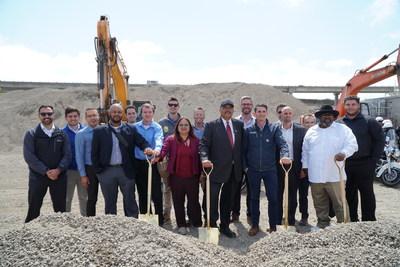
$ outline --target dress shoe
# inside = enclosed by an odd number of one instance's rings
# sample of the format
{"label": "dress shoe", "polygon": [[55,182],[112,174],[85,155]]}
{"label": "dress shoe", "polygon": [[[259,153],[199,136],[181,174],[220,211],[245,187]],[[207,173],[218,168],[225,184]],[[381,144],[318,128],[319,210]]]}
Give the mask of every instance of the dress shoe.
{"label": "dress shoe", "polygon": [[238,222],[239,220],[239,215],[232,215],[230,222],[231,223]]}
{"label": "dress shoe", "polygon": [[255,236],[259,231],[259,226],[255,226],[251,227],[251,228],[248,233],[250,236]]}
{"label": "dress shoe", "polygon": [[271,228],[267,228],[266,231],[267,233],[271,233],[276,232],[276,229]]}
{"label": "dress shoe", "polygon": [[178,230],[178,232],[182,235],[186,235],[187,234],[187,230],[186,227],[180,227]]}
{"label": "dress shoe", "polygon": [[229,227],[220,227],[219,231],[223,234],[229,238],[235,238],[237,237],[236,233],[229,229]]}
{"label": "dress shoe", "polygon": [[308,219],[306,218],[304,218],[300,220],[299,225],[302,226],[307,226],[308,224]]}

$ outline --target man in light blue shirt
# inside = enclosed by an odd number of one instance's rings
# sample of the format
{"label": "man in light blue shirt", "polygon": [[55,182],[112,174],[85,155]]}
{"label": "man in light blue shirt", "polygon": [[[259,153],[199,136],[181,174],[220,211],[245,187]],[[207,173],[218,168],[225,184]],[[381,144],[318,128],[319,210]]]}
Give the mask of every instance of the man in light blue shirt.
{"label": "man in light blue shirt", "polygon": [[81,178],[82,185],[87,188],[87,193],[88,197],[86,206],[86,210],[87,216],[96,216],[96,206],[98,195],[99,182],[95,172],[92,166],[91,155],[93,135],[94,128],[98,127],[99,116],[98,111],[94,108],[87,108],[85,111],[85,119],[89,125],[81,130],[76,134],[75,141],[75,146],[76,160],[78,168],[79,174]]}
{"label": "man in light blue shirt", "polygon": [[194,109],[193,118],[194,119],[193,128],[195,134],[198,139],[201,140],[205,127],[204,118],[205,120],[205,112],[203,108],[199,107],[198,107]]}
{"label": "man in light blue shirt", "polygon": [[[143,119],[135,125],[138,131],[146,140],[150,145],[153,150],[154,155],[158,156],[162,148],[163,138],[163,131],[161,126],[153,120],[155,109],[153,105],[149,103],[147,103],[141,106],[141,115]],[[135,165],[137,172],[136,184],[139,197],[139,210],[140,214],[145,214],[147,211],[147,207],[148,163],[143,152],[139,147],[135,147]],[[160,226],[162,226],[164,221],[163,216],[163,206],[161,186],[161,178],[156,165],[152,165],[152,185],[151,196],[155,208],[155,212],[158,216]]]}

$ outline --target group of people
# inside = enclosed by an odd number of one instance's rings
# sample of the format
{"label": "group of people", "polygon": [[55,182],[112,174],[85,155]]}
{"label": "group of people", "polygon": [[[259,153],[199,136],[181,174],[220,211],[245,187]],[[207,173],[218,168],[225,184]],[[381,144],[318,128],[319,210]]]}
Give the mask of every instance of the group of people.
{"label": "group of people", "polygon": [[[206,224],[206,195],[199,201],[199,185],[204,190],[205,171],[210,173],[210,227],[219,227],[220,232],[230,238],[236,238],[236,233],[230,229],[230,224],[239,221],[242,179],[247,184],[246,209],[247,220],[250,225],[249,235],[254,236],[260,231],[260,188],[263,181],[268,202],[269,233],[275,232],[283,220],[283,200],[285,171],[290,165],[288,192],[288,223],[295,227],[297,203],[301,214],[300,225],[308,225],[308,192],[310,187],[317,218],[317,229],[328,227],[331,219],[329,210],[330,202],[339,224],[349,217],[352,222],[358,221],[358,191],[361,197],[362,221],[375,221],[375,196],[373,190],[374,168],[382,153],[385,141],[382,128],[376,120],[362,115],[360,111],[360,99],[356,96],[348,96],[345,100],[346,115],[335,122],[339,113],[327,104],[314,114],[301,115],[301,123],[294,121],[295,115],[292,108],[284,104],[277,105],[275,111],[279,121],[271,123],[268,119],[268,106],[264,104],[253,105],[252,97],[243,96],[240,101],[241,114],[234,119],[234,103],[230,100],[222,101],[219,109],[220,117],[205,123],[205,110],[200,107],[193,111],[193,121],[179,114],[179,101],[172,97],[167,101],[168,115],[158,122],[154,121],[155,107],[150,103],[143,104],[138,112],[132,105],[124,109],[118,104],[113,104],[109,110],[109,123],[99,126],[99,112],[94,108],[87,108],[85,112],[86,128],[80,124],[80,111],[72,106],[65,109],[66,126],[61,129],[54,125],[54,110],[52,106],[40,106],[38,114],[41,123],[26,133],[24,140],[24,157],[29,167],[28,213],[25,223],[39,216],[44,196],[49,187],[55,213],[71,211],[72,197],[77,186],[80,211],[83,216],[95,216],[99,184],[104,198],[106,214],[117,214],[117,197],[119,188],[123,196],[123,209],[126,216],[138,218],[138,214],[147,213],[148,158],[153,166],[151,199],[154,204],[154,213],[158,215],[160,226],[171,219],[170,214],[173,206],[179,233],[186,234],[188,225],[199,227]],[[349,216],[344,215],[339,183],[340,177],[335,161],[345,163],[346,197],[349,207]],[[124,111],[128,121],[122,121]],[[139,206],[135,194],[137,189]],[[136,121],[139,115],[142,120]]]}

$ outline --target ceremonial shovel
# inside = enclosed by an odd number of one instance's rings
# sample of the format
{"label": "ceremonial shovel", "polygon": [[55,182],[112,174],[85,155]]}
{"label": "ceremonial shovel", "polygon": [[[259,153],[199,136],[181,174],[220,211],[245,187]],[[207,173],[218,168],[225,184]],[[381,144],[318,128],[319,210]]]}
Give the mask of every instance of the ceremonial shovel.
{"label": "ceremonial shovel", "polygon": [[152,176],[152,165],[148,157],[146,155],[146,159],[149,165],[148,170],[148,181],[147,200],[147,213],[145,214],[139,214],[139,220],[144,221],[145,221],[156,226],[158,226],[159,225],[158,216],[156,213],[155,215],[150,213],[151,202]]}

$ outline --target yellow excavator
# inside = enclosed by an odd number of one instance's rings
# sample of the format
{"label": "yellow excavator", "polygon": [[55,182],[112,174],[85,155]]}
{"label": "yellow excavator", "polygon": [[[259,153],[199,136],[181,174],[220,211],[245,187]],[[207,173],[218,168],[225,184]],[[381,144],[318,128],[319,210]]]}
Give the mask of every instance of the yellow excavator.
{"label": "yellow excavator", "polygon": [[[126,105],[130,105],[129,94],[129,85],[128,81],[129,77],[128,73],[120,52],[118,48],[118,44],[116,38],[112,38],[110,34],[110,30],[108,18],[107,16],[102,15],[97,24],[97,37],[95,37],[95,44],[97,67],[98,81],[100,123],[108,123],[108,110],[111,105],[115,103],[120,103],[125,110]],[[123,121],[126,121],[126,117],[124,113],[123,117]]]}

